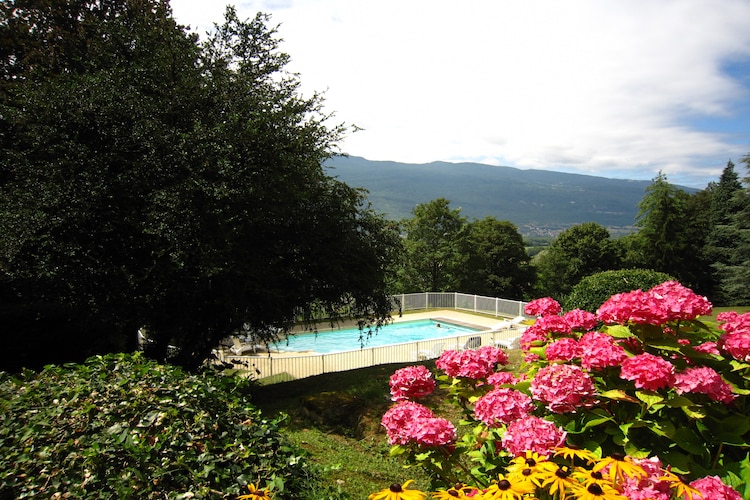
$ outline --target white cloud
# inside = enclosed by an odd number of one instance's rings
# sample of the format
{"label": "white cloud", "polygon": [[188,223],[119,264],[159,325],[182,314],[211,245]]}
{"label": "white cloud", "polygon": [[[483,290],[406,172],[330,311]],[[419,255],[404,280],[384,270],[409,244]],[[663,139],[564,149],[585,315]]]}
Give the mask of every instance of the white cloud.
{"label": "white cloud", "polygon": [[[672,181],[701,187],[717,178],[725,163],[750,151],[750,124],[736,109],[750,101],[747,76],[750,71],[750,3],[745,0],[618,0],[609,2],[578,0],[476,0],[469,2],[438,0],[383,0],[376,2],[333,0],[244,2],[238,6],[241,17],[253,17],[258,9],[272,13],[272,24],[281,23],[282,49],[292,56],[291,70],[299,72],[306,92],[326,91],[326,106],[339,120],[365,128],[347,138],[341,148],[351,154],[375,159],[411,162],[468,161],[646,179],[663,169]],[[176,18],[184,24],[207,26],[222,19],[223,6],[203,0],[171,0]],[[722,71],[726,62],[740,62],[744,83]],[[736,133],[721,133],[722,123]]]}

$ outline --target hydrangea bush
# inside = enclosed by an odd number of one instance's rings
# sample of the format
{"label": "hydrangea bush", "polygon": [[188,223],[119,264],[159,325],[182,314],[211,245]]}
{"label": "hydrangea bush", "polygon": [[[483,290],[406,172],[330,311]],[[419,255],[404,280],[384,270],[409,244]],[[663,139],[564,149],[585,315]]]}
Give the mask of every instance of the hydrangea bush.
{"label": "hydrangea bush", "polygon": [[[524,364],[521,376],[503,370],[509,359],[503,350],[489,346],[460,352],[446,351],[435,363],[440,372],[435,378],[447,391],[448,397],[462,409],[464,418],[454,425],[417,401],[434,388],[426,367],[399,369],[390,379],[395,404],[381,419],[394,455],[404,455],[408,464],[424,466],[435,473],[436,498],[629,499],[633,500],[708,499],[714,500],[750,498],[750,404],[750,314],[721,313],[718,328],[709,326],[697,319],[712,312],[710,301],[672,280],[648,289],[613,295],[593,314],[578,309],[563,313],[558,302],[548,297],[529,302],[525,312],[538,318],[521,336]],[[394,483],[389,499],[401,498]]]}

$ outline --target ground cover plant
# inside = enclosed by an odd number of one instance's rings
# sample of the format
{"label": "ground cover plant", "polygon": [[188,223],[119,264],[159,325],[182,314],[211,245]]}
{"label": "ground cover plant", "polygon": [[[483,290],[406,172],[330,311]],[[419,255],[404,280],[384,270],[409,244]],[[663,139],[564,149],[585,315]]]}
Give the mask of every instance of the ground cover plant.
{"label": "ground cover plant", "polygon": [[137,353],[92,357],[83,364],[50,365],[40,372],[28,371],[15,375],[0,372],[0,498],[120,498],[127,499],[234,498],[248,491],[247,486],[269,488],[277,499],[327,499],[340,497],[320,482],[315,466],[296,451],[283,436],[280,418],[267,419],[250,402],[251,381],[207,373],[190,375],[178,368],[149,361]]}
{"label": "ground cover plant", "polygon": [[[435,362],[440,374],[435,377],[421,366],[397,370],[390,379],[394,404],[381,418],[394,454],[431,471],[439,479],[431,486],[437,498],[661,500],[686,499],[737,500],[750,497],[750,422],[747,417],[750,391],[750,313],[723,312],[717,316],[718,328],[699,321],[698,316],[711,314],[711,303],[676,282],[665,282],[645,292],[638,290],[612,296],[594,315],[577,309],[563,314],[559,304],[549,297],[528,303],[526,312],[539,318],[521,337],[526,363],[522,376],[496,367],[506,364],[507,353],[487,345],[475,351],[447,351]],[[464,414],[457,424],[436,414],[418,400],[430,394],[439,382]],[[372,495],[371,499],[420,499],[426,495],[399,481]]]}

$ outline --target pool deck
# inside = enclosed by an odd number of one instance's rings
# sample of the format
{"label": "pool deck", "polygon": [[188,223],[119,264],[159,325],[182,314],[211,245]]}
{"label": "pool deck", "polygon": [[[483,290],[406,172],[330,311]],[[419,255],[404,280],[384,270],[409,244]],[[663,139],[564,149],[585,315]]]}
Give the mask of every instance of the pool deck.
{"label": "pool deck", "polygon": [[[393,323],[431,319],[431,320],[448,322],[477,329],[481,331],[486,331],[491,329],[505,318],[499,317],[493,317],[462,312],[449,309],[442,309],[423,312],[405,313],[401,316],[392,316]],[[270,352],[260,351],[253,355],[258,356],[282,358],[308,356],[314,352],[310,351],[288,352],[282,352],[271,350]],[[318,330],[322,332],[327,330],[322,328]],[[348,325],[341,325],[342,329]],[[231,354],[225,353],[225,355],[232,356]]]}

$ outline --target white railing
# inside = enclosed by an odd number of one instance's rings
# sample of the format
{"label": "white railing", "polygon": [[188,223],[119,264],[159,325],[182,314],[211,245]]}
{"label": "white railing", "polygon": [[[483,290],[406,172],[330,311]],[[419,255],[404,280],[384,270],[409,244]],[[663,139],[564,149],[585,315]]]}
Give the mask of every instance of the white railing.
{"label": "white railing", "polygon": [[[525,327],[515,326],[511,328],[494,331],[474,332],[455,336],[377,347],[364,347],[359,349],[337,353],[282,357],[270,355],[238,356],[227,354],[221,360],[232,363],[246,375],[257,379],[264,384],[283,382],[333,372],[344,371],[383,364],[416,362],[425,359],[425,353],[436,353],[440,350],[463,349],[471,338],[480,337],[482,345],[494,345],[520,336]],[[524,302],[457,293],[430,292],[425,293],[400,295],[393,297],[400,302],[402,311],[411,311],[427,309],[452,309],[497,316],[512,317],[523,315]]]}
{"label": "white railing", "polygon": [[396,295],[392,297],[399,302],[403,311],[427,309],[453,309],[493,315],[497,317],[501,316],[512,317],[524,315],[525,302],[453,292],[425,292],[417,293]]}

